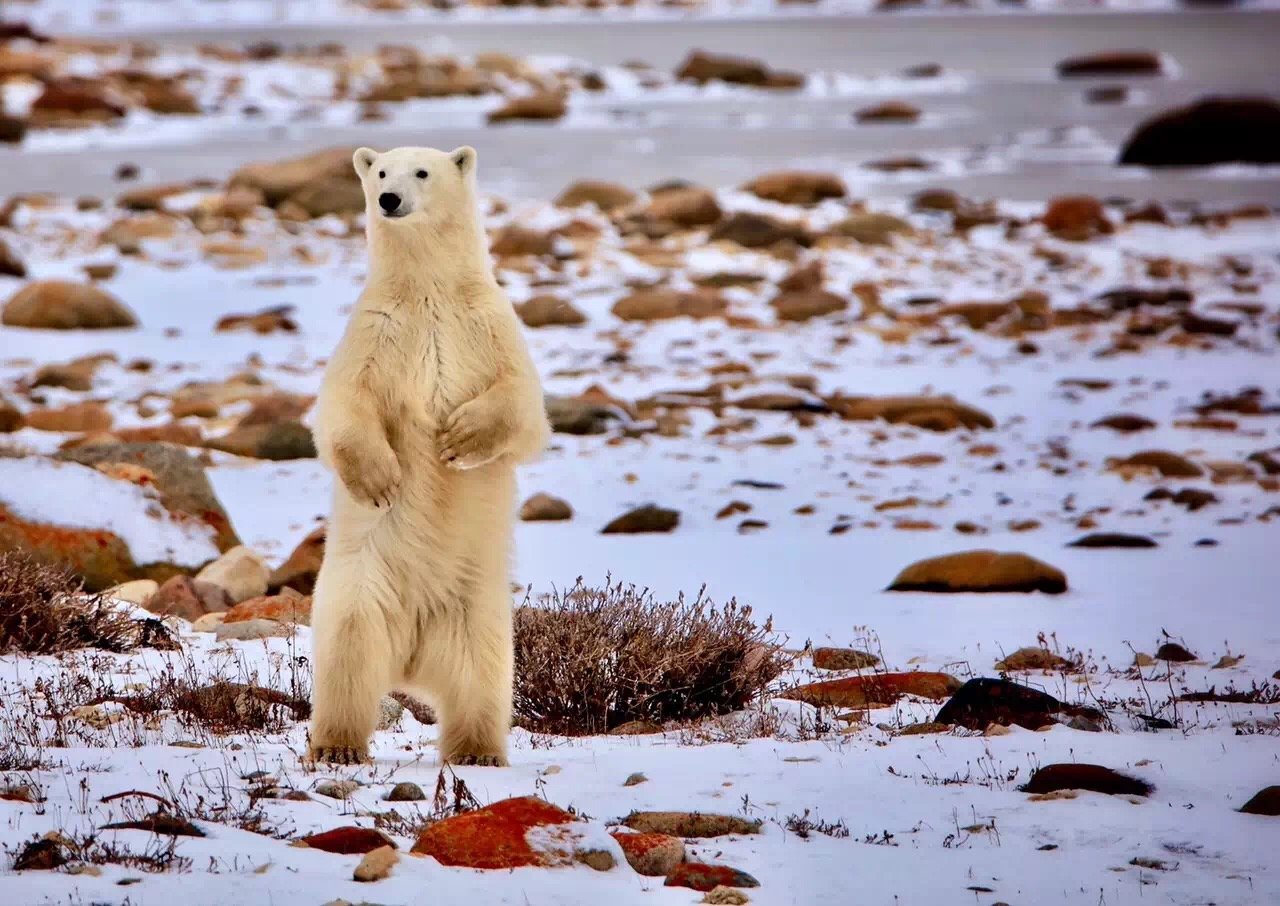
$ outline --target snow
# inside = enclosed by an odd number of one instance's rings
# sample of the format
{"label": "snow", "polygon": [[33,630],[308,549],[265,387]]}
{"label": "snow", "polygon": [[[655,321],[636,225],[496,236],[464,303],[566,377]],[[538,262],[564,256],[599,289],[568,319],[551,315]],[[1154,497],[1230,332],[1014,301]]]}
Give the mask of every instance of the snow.
{"label": "snow", "polygon": [[34,521],[56,525],[109,531],[122,538],[136,564],[167,563],[196,568],[219,556],[211,528],[203,523],[178,518],[163,509],[155,492],[122,480],[112,479],[91,467],[33,457],[24,458],[0,457],[0,500],[14,515]]}

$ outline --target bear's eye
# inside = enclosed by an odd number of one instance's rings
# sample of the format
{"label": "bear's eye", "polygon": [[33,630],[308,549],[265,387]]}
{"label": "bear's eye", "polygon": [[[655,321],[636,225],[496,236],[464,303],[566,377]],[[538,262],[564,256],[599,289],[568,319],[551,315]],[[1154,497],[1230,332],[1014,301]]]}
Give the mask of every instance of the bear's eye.
{"label": "bear's eye", "polygon": [[426,179],[428,176],[428,172],[424,170],[418,170],[416,173],[417,178],[422,179]]}
{"label": "bear's eye", "polygon": [[385,171],[379,171],[379,178],[385,178],[386,174],[385,175]]}

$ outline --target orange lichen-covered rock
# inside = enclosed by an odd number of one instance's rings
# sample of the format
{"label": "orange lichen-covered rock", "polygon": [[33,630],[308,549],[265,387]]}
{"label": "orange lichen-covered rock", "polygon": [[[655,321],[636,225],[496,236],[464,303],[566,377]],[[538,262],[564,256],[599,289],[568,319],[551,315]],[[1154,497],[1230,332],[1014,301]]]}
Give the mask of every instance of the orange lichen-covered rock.
{"label": "orange lichen-covered rock", "polygon": [[783,697],[817,706],[852,708],[878,707],[891,704],[904,695],[913,695],[933,700],[941,700],[949,697],[959,689],[962,682],[948,673],[922,672],[871,674],[803,685],[787,692]]}
{"label": "orange lichen-covered rock", "polygon": [[295,623],[310,626],[312,597],[301,595],[289,589],[279,594],[258,596],[250,598],[235,605],[228,610],[224,619],[225,624],[257,619],[266,619],[284,623]]}
{"label": "orange lichen-covered rock", "polygon": [[503,800],[486,807],[434,823],[421,833],[411,851],[416,854],[431,856],[443,865],[488,869],[509,869],[519,867],[557,864],[561,861],[543,847],[536,848],[529,839],[529,831],[569,824],[579,820],[576,816],[536,797],[528,796]]}
{"label": "orange lichen-covered rock", "polygon": [[628,863],[638,874],[654,877],[666,877],[684,860],[686,855],[684,842],[678,837],[661,833],[621,833],[615,832],[611,834],[621,847]]}
{"label": "orange lichen-covered rock", "polygon": [[352,826],[345,826],[301,838],[297,844],[327,852],[346,855],[357,854],[365,854],[384,847],[396,848],[396,844],[391,840],[375,829]]}

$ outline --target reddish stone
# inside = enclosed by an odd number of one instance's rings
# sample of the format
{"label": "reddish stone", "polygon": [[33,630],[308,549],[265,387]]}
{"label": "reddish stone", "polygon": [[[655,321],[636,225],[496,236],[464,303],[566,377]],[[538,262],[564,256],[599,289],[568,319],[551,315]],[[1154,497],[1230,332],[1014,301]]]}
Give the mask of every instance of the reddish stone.
{"label": "reddish stone", "polygon": [[1082,241],[1100,233],[1108,233],[1113,230],[1101,203],[1092,196],[1061,196],[1050,199],[1041,218],[1046,229],[1059,238],[1078,241]]}
{"label": "reddish stone", "polygon": [[385,846],[396,848],[396,844],[377,830],[352,826],[346,826],[302,838],[298,842],[303,845],[327,852],[345,855],[356,854],[362,855]]}
{"label": "reddish stone", "polygon": [[686,862],[677,866],[666,879],[665,886],[685,887],[702,892],[708,892],[719,886],[740,888],[745,887],[758,887],[759,883],[754,877],[742,871],[726,866],[692,862]]}
{"label": "reddish stone", "polygon": [[312,601],[311,597],[287,593],[261,596],[250,598],[233,606],[226,613],[224,623],[231,623],[257,619],[266,619],[284,623],[296,623],[310,626]]}
{"label": "reddish stone", "polygon": [[645,876],[664,877],[670,874],[685,858],[685,843],[678,837],[660,833],[624,833],[612,832],[612,836],[619,843],[630,866],[638,873]]}
{"label": "reddish stone", "polygon": [[536,797],[528,796],[503,800],[487,807],[440,821],[429,826],[418,838],[411,852],[431,856],[444,865],[489,869],[508,869],[517,867],[554,864],[551,854],[533,849],[525,836],[531,829],[567,824],[577,821],[576,816]]}
{"label": "reddish stone", "polygon": [[1068,789],[1079,789],[1114,795],[1127,795],[1148,796],[1153,790],[1152,785],[1144,780],[1126,775],[1100,765],[1077,763],[1062,763],[1048,765],[1038,769],[1021,789],[1027,793],[1043,794]]}
{"label": "reddish stone", "polygon": [[326,531],[324,526],[320,526],[307,535],[285,562],[271,574],[268,585],[270,591],[277,592],[286,586],[306,595],[313,593],[316,578],[323,559]]}
{"label": "reddish stone", "polygon": [[817,706],[857,708],[889,706],[903,695],[909,694],[933,700],[941,700],[949,697],[961,687],[962,683],[955,677],[940,672],[908,672],[864,675],[803,685],[787,692],[783,697]]}

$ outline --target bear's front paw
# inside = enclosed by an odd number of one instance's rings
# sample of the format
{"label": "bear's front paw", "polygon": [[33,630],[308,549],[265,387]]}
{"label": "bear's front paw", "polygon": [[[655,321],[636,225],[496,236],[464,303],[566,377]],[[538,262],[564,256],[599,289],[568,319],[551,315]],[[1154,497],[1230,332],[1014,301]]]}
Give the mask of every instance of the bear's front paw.
{"label": "bear's front paw", "polygon": [[336,445],[334,451],[335,467],[341,481],[353,498],[362,503],[378,508],[390,507],[401,483],[402,471],[395,453],[388,447],[372,454],[365,449],[346,445]]}
{"label": "bear's front paw", "polygon": [[446,421],[440,436],[440,459],[451,467],[460,470],[472,469],[492,462],[504,453],[509,435],[501,419],[495,418],[486,404],[478,400],[474,400],[457,408]]}

